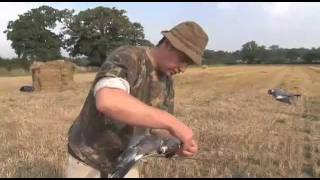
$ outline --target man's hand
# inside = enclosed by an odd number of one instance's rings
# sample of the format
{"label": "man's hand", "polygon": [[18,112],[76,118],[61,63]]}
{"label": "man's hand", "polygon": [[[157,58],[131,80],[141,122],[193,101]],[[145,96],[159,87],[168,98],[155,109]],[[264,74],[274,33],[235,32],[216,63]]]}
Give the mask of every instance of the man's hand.
{"label": "man's hand", "polygon": [[[195,155],[198,151],[198,147],[196,141],[193,139],[192,130],[183,124],[181,122],[180,126],[185,126],[183,127],[177,127],[176,132],[171,133],[168,131],[164,129],[151,129],[150,132],[151,134],[156,135],[162,137],[167,137],[174,136],[178,138],[183,142],[183,146],[182,148],[177,154],[181,156],[191,156]],[[184,138],[185,140],[181,139]],[[181,132],[178,131],[180,130]]]}
{"label": "man's hand", "polygon": [[186,125],[179,121],[176,122],[178,123],[174,125],[171,131],[171,134],[181,140],[183,144],[183,146],[179,154],[183,156],[191,156],[195,155],[198,151],[198,146],[196,142],[193,137],[193,133],[191,128],[187,127]]}
{"label": "man's hand", "polygon": [[196,140],[192,140],[191,144],[187,146],[183,146],[183,149],[179,152],[177,153],[181,156],[194,156],[198,151],[198,147],[195,141]]}
{"label": "man's hand", "polygon": [[[181,156],[192,156],[197,153],[198,149],[198,147],[196,141],[193,139],[192,139],[190,144],[188,144],[186,145],[184,141],[182,149],[176,153]],[[170,137],[175,136],[168,131],[164,129],[151,129],[150,132],[150,134],[156,135],[162,137]]]}

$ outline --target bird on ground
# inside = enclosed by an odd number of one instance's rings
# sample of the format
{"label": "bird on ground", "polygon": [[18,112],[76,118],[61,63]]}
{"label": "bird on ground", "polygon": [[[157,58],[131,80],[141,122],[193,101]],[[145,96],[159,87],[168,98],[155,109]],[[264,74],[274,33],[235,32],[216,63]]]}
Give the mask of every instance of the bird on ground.
{"label": "bird on ground", "polygon": [[291,105],[291,104],[295,104],[297,99],[297,98],[301,96],[301,94],[297,94],[291,93],[283,89],[268,89],[268,94],[273,96],[274,99],[281,102]]}

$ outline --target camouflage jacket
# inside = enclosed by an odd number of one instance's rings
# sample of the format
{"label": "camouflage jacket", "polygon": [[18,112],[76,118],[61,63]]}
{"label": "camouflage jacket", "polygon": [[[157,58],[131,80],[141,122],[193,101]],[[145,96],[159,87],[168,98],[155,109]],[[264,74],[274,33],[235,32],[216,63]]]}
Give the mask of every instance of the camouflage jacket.
{"label": "camouflage jacket", "polygon": [[123,46],[112,52],[101,67],[96,76],[80,113],[72,125],[69,130],[68,146],[69,152],[87,164],[101,171],[108,172],[112,171],[114,167],[117,158],[127,145],[129,138],[136,133],[147,133],[147,129],[134,127],[111,119],[97,110],[95,103],[95,99],[93,92],[94,87],[98,80],[105,77],[119,77],[127,80],[130,86],[130,94],[148,105],[159,108],[173,114],[174,103],[173,101],[174,95],[173,80],[167,76],[158,74],[153,67],[146,53],[147,48],[128,46]]}

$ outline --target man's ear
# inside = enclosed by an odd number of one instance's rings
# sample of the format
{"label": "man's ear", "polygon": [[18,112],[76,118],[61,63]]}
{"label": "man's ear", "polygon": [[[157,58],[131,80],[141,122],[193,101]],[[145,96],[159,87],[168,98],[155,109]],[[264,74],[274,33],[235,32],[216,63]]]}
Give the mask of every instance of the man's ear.
{"label": "man's ear", "polygon": [[174,46],[172,45],[168,39],[165,39],[164,43],[163,43],[166,49],[170,50],[171,51],[175,50]]}

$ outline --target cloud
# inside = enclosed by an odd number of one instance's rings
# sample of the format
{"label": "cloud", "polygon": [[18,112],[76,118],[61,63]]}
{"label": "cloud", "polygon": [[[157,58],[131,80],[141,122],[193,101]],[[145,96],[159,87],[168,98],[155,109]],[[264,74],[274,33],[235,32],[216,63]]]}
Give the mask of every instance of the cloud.
{"label": "cloud", "polygon": [[304,47],[309,48],[320,45],[318,41],[317,35],[320,30],[320,3],[311,2],[307,3],[299,2],[277,2],[273,3],[267,3],[263,4],[263,10],[266,17],[265,28],[268,34],[269,40],[266,39],[265,41],[273,41],[274,44],[278,44],[281,46],[290,48],[299,47]]}
{"label": "cloud", "polygon": [[268,13],[270,13],[271,16],[282,17],[288,17],[290,14],[290,10],[292,10],[292,6],[294,6],[289,2],[272,2],[274,3],[266,4],[264,7]]}
{"label": "cloud", "polygon": [[301,31],[308,32],[308,30],[316,28],[318,30],[320,30],[320,3],[300,3],[296,2],[292,3],[286,2],[271,3],[273,4],[264,5],[264,9],[266,13],[268,21],[268,25],[270,30],[280,30],[288,31],[286,30],[292,31],[297,30]]}

